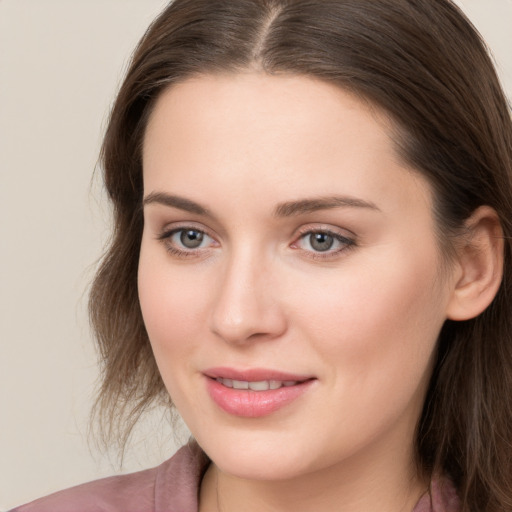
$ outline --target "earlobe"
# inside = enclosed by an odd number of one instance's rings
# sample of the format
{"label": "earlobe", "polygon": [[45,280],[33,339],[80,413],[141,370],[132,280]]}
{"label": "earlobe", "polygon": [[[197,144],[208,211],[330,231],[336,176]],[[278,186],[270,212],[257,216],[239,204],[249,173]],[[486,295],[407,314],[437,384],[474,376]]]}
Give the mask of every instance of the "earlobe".
{"label": "earlobe", "polygon": [[457,279],[447,308],[447,318],[456,321],[466,320],[476,317],[486,309],[495,297],[501,283],[503,272],[504,255],[503,232],[497,213],[492,207],[482,206],[477,209],[466,222],[467,231],[462,236],[457,248],[457,264],[458,270]]}

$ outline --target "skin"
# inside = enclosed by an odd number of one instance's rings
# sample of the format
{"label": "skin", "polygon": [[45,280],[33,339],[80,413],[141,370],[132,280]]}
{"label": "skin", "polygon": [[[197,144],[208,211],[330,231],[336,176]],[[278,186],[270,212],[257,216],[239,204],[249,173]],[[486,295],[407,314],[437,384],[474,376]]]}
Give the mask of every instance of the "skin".
{"label": "skin", "polygon": [[[410,511],[428,484],[415,471],[413,451],[414,432],[423,403],[438,334],[453,305],[454,290],[461,277],[459,266],[443,266],[432,213],[432,195],[426,179],[400,161],[391,139],[392,125],[381,112],[337,87],[310,78],[249,72],[235,75],[206,75],[182,82],[161,94],[148,124],[143,152],[145,208],[139,271],[139,293],[143,315],[160,372],[173,401],[198,442],[213,461],[202,483],[201,511],[263,510]],[[239,418],[220,409],[206,391],[204,370],[218,366],[273,369],[314,377],[314,382],[297,400],[262,418]],[[280,203],[335,195],[367,203],[324,208],[285,216],[274,215]],[[308,233],[328,230],[349,240],[323,252],[314,250]],[[185,248],[176,229],[196,229],[206,234],[199,249]],[[165,194],[189,199],[207,211],[192,212],[154,199]]]}

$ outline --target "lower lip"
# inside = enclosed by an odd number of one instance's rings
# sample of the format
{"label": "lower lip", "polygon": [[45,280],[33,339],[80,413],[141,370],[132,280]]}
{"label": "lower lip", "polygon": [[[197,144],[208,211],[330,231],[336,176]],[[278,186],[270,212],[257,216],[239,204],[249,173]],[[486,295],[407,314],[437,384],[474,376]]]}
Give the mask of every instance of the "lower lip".
{"label": "lower lip", "polygon": [[212,378],[207,378],[207,388],[210,396],[215,403],[224,411],[232,415],[250,418],[254,418],[266,416],[286,406],[301,396],[309,389],[314,380],[308,380],[292,386],[284,386],[275,390],[260,391],[242,390],[227,387]]}

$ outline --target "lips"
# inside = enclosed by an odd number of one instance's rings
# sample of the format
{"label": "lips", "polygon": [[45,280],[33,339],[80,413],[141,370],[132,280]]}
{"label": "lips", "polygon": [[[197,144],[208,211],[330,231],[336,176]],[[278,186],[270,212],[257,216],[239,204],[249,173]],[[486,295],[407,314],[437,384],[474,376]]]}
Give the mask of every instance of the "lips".
{"label": "lips", "polygon": [[254,369],[241,371],[230,368],[214,368],[204,372],[208,392],[214,403],[224,411],[232,415],[249,418],[254,418],[266,416],[286,406],[297,399],[307,391],[316,379],[310,376],[296,375],[264,369]]}

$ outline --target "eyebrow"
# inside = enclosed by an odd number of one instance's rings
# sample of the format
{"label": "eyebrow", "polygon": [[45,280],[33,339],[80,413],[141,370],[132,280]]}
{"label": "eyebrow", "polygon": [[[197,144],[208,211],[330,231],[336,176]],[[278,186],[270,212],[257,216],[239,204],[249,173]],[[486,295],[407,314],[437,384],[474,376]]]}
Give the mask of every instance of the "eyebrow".
{"label": "eyebrow", "polygon": [[208,209],[191,200],[178,196],[172,195],[162,192],[152,192],[145,197],[143,201],[143,206],[154,203],[183,210],[192,213],[204,216],[212,216]]}
{"label": "eyebrow", "polygon": [[285,217],[296,216],[313,212],[319,210],[331,209],[343,207],[361,208],[365,208],[377,211],[381,211],[374,203],[348,196],[331,196],[325,197],[306,199],[295,201],[286,202],[277,206],[273,214],[278,217]]}
{"label": "eyebrow", "polygon": [[[297,216],[321,210],[339,208],[341,207],[364,208],[377,211],[381,211],[374,203],[349,196],[327,196],[329,197],[310,198],[286,202],[277,205],[273,213],[274,217],[286,217]],[[144,206],[155,203],[175,208],[202,216],[214,217],[208,209],[189,199],[161,192],[152,192],[145,197],[143,201]]]}

